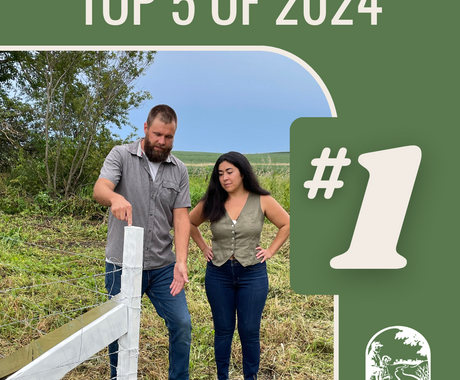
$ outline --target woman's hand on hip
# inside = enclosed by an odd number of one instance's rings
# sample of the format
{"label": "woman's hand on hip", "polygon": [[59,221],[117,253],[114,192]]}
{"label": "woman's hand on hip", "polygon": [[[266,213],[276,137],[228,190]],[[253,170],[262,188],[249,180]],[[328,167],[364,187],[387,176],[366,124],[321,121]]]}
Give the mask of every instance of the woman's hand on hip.
{"label": "woman's hand on hip", "polygon": [[271,258],[274,254],[274,252],[272,252],[267,248],[268,249],[264,249],[259,246],[255,249],[259,252],[256,253],[256,258],[259,259],[263,258],[262,259],[261,263]]}
{"label": "woman's hand on hip", "polygon": [[208,262],[212,260],[213,259],[213,255],[212,248],[208,246],[206,246],[206,247],[202,252],[204,256]]}

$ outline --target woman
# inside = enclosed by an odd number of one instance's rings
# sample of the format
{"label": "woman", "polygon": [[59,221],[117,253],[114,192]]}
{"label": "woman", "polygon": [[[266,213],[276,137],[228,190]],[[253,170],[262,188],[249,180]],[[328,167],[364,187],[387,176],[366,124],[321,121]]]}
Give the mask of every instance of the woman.
{"label": "woman", "polygon": [[[238,319],[238,330],[242,346],[244,379],[257,379],[260,359],[260,342],[259,335],[261,318],[268,292],[268,279],[265,261],[276,253],[289,236],[289,214],[270,196],[268,191],[261,188],[248,160],[241,153],[230,152],[221,156],[215,164],[207,191],[199,203],[190,213],[191,227],[191,236],[203,253],[207,263],[205,286],[213,317],[215,333],[214,345],[218,379],[223,380],[228,378],[232,339],[236,323],[236,314]],[[268,248],[261,248],[259,241],[265,217],[278,228],[278,233]],[[198,228],[206,220],[211,221],[212,247],[207,245]]]}

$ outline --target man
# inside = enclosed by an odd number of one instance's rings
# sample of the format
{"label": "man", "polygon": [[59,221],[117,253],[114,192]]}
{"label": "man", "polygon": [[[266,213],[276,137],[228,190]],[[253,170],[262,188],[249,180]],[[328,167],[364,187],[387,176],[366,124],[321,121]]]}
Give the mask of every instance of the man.
{"label": "man", "polygon": [[368,368],[367,372],[369,373],[369,380],[382,380],[382,365],[381,367],[382,360],[380,355],[380,351],[383,346],[380,342],[374,341],[371,345],[370,351],[368,357],[366,361]]}
{"label": "man", "polygon": [[[190,231],[188,209],[191,205],[190,201],[188,173],[184,164],[170,153],[177,127],[177,115],[171,107],[164,105],[159,105],[151,109],[144,127],[145,138],[130,144],[114,147],[107,157],[94,188],[93,196],[97,202],[110,208],[108,227],[106,255],[106,287],[109,295],[114,296],[120,292],[124,225],[144,227],[144,258],[142,282],[142,294],[146,293],[160,316],[164,319],[169,332],[169,380],[189,380],[188,372],[191,336],[191,322],[185,297],[184,284],[188,281],[186,264]],[[118,341],[109,345],[111,372],[111,378],[116,378]],[[169,231],[174,227],[174,241],[176,256],[172,250],[173,238]]]}

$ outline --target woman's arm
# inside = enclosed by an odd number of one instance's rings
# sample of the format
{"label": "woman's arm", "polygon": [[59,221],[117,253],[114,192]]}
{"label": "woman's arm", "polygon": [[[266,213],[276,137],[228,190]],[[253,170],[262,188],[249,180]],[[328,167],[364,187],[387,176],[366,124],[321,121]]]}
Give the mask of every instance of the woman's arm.
{"label": "woman's arm", "polygon": [[191,224],[190,234],[192,238],[198,246],[202,252],[207,261],[213,260],[212,248],[207,245],[198,227],[206,220],[203,217],[203,203],[199,202],[197,206],[191,211],[189,215]]}
{"label": "woman's arm", "polygon": [[255,248],[259,251],[256,255],[258,259],[262,258],[262,262],[272,257],[282,246],[289,236],[290,232],[290,219],[289,215],[273,197],[266,195],[268,196],[261,196],[261,208],[268,220],[278,228],[278,232],[270,246],[266,249],[259,247]]}

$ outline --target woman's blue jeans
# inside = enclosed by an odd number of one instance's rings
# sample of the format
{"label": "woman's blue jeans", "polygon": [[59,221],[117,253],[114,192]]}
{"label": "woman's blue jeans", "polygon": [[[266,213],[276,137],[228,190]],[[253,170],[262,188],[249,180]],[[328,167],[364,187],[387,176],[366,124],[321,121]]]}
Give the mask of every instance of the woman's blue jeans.
{"label": "woman's blue jeans", "polygon": [[242,346],[244,379],[257,379],[260,360],[260,323],[268,292],[268,279],[266,267],[266,263],[259,263],[252,266],[244,267],[236,260],[230,260],[220,267],[215,266],[212,262],[208,262],[206,272],[205,284],[207,296],[211,307],[215,332],[214,345],[218,379],[223,380],[228,379],[232,340],[236,324],[236,316],[238,321],[238,331]]}
{"label": "woman's blue jeans", "polygon": [[[184,289],[174,297],[170,294],[170,286],[173,280],[174,263],[163,268],[151,270],[144,270],[142,278],[142,296],[145,292],[154,306],[159,316],[164,319],[169,332],[169,380],[189,380],[189,362],[191,338],[191,320],[187,305]],[[106,263],[106,269],[105,284],[109,295],[114,296],[120,292],[121,284],[121,271],[114,271],[122,268],[114,264]],[[111,368],[111,379],[116,378],[117,374],[116,370],[118,361],[118,340],[109,345],[109,353]]]}

